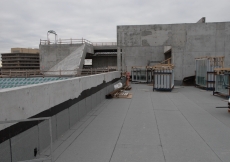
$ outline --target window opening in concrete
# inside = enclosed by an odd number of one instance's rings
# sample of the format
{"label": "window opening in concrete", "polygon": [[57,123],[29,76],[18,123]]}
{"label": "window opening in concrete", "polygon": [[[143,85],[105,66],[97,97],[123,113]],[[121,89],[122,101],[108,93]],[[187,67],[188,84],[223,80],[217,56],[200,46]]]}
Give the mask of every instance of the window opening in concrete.
{"label": "window opening in concrete", "polygon": [[165,60],[170,59],[168,58],[172,58],[172,47],[170,46],[164,46],[164,52]]}
{"label": "window opening in concrete", "polygon": [[84,65],[92,65],[92,59],[85,59],[84,61]]}

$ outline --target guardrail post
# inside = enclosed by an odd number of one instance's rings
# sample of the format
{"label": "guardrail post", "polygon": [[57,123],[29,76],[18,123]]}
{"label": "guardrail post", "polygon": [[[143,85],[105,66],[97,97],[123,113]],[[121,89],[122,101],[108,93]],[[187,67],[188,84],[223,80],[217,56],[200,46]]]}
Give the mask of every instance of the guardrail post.
{"label": "guardrail post", "polygon": [[61,70],[59,70],[59,74],[61,77]]}

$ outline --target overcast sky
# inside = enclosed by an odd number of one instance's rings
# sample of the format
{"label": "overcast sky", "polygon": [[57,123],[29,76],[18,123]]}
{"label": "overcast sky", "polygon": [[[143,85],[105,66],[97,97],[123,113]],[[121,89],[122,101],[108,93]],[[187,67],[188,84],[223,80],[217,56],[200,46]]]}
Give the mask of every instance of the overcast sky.
{"label": "overcast sky", "polygon": [[206,17],[206,22],[221,22],[230,20],[230,0],[0,0],[0,53],[10,52],[10,48],[14,47],[31,48],[39,48],[39,39],[46,39],[47,30],[53,30],[57,32],[59,38],[84,38],[89,40],[92,42],[116,41],[116,25],[159,24],[184,23],[195,23],[202,17]]}

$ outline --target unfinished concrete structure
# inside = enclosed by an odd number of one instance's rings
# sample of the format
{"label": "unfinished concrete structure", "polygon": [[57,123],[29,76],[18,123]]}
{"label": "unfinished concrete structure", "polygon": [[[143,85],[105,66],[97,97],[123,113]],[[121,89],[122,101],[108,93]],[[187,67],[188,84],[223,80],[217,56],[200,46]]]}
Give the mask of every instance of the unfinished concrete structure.
{"label": "unfinished concrete structure", "polygon": [[[45,117],[51,117],[54,149],[53,154],[53,161],[58,162],[69,161],[94,162],[112,162],[123,161],[132,162],[136,161],[157,162],[182,162],[189,161],[230,162],[230,124],[229,115],[225,109],[214,109],[218,106],[228,104],[222,99],[209,94],[211,92],[201,91],[193,87],[179,87],[171,93],[164,93],[152,92],[152,87],[145,85],[132,85],[133,99],[120,99],[104,100],[106,94],[112,91],[115,83],[126,81],[120,78],[120,71],[113,72],[83,77],[72,78],[65,80],[0,90],[0,121]],[[219,45],[216,36],[209,33],[212,28],[201,23],[200,27],[189,27],[195,24],[169,25],[158,25],[146,26],[147,35],[139,31],[135,34],[135,30],[126,35],[125,32],[145,26],[124,27],[122,38],[130,37],[123,46],[118,46],[119,51],[118,64],[120,69],[124,70],[133,64],[146,65],[154,62],[161,61],[170,56],[170,50],[176,67],[180,65],[181,69],[181,74],[177,71],[178,79],[190,75],[193,59],[193,55],[214,54],[227,53],[229,40],[229,23],[213,23],[215,27],[219,26],[217,31],[223,31],[224,35],[219,38],[226,38]],[[19,123],[12,125],[0,125],[0,162],[13,162],[38,158],[40,156],[46,157],[50,154],[47,148],[50,142],[48,124],[45,120],[41,122]],[[64,60],[79,48],[83,49],[82,44],[70,51],[72,45],[68,44],[65,51],[67,56],[63,56]],[[48,56],[58,59],[59,55],[51,50],[55,45],[46,45],[47,51],[54,54]],[[224,52],[216,52],[221,46],[224,41]],[[215,48],[207,44],[215,40]],[[200,32],[200,28],[206,32],[204,37]],[[195,47],[200,47],[199,51],[195,51]],[[59,51],[64,46],[60,45]],[[34,154],[37,149],[37,156]],[[224,28],[219,29],[224,24]],[[159,40],[155,36],[160,36]],[[210,52],[212,48],[215,52]]]}
{"label": "unfinished concrete structure", "polygon": [[[75,43],[72,39],[65,42],[58,42],[54,44],[48,44],[41,41],[39,48],[40,48],[40,69],[43,71],[51,71],[45,73],[50,74],[59,74],[59,70],[65,71],[64,74],[76,74],[75,70],[79,69],[83,69],[84,62],[85,58],[88,59],[92,59],[92,68],[104,68],[110,66],[116,66],[116,57],[117,47],[115,42],[105,43],[104,44],[100,42],[98,43],[91,43],[90,41],[83,39],[76,39]],[[57,71],[56,73],[54,72]],[[79,70],[78,73],[80,72]]]}
{"label": "unfinished concrete structure", "polygon": [[117,26],[117,38],[118,54],[117,58],[118,64],[118,68],[123,71],[126,71],[126,69],[130,72],[132,66],[147,66],[149,61],[162,61],[165,59],[164,50],[166,46],[171,46],[171,52],[172,62],[175,66],[175,78],[176,84],[180,84],[184,78],[190,76],[195,75],[195,65],[194,58],[201,56],[225,56],[225,66],[228,67],[230,66],[230,22],[204,23],[205,19],[203,18],[197,23],[174,24],[170,24],[142,25],[131,25]]}

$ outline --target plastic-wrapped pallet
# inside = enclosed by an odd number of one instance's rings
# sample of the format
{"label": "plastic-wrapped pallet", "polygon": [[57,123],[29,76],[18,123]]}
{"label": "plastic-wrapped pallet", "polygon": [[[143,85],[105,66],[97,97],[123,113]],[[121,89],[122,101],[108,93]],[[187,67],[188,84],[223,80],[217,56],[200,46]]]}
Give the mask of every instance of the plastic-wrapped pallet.
{"label": "plastic-wrapped pallet", "polygon": [[229,96],[229,89],[227,88],[229,85],[229,77],[228,75],[220,74],[218,75],[216,75],[215,90],[215,92],[221,93],[221,94]]}
{"label": "plastic-wrapped pallet", "polygon": [[152,77],[151,70],[145,67],[132,67],[131,76],[132,74],[132,81],[137,82],[139,82],[148,83],[152,81]]}
{"label": "plastic-wrapped pallet", "polygon": [[196,85],[207,89],[208,90],[214,90],[215,82],[215,74],[214,69],[217,68],[223,68],[224,55],[219,57],[203,57],[197,58],[195,59],[196,73]]}
{"label": "plastic-wrapped pallet", "polygon": [[153,73],[154,77],[154,79],[153,90],[170,91],[174,88],[174,70],[172,69],[155,69]]}
{"label": "plastic-wrapped pallet", "polygon": [[215,88],[213,92],[213,96],[215,94],[219,94],[229,97],[230,95],[230,88],[229,90],[230,83],[229,85],[230,81],[230,68],[221,68],[213,70],[216,72],[215,79]]}

